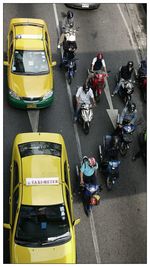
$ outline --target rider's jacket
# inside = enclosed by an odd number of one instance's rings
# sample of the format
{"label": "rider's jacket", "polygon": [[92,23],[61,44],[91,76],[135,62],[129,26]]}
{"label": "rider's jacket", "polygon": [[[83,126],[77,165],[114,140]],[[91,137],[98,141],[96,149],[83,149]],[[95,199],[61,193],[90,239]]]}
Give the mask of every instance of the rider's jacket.
{"label": "rider's jacket", "polygon": [[97,171],[98,168],[98,163],[95,163],[97,164],[93,167],[90,167],[88,163],[88,161],[87,161],[83,163],[80,169],[80,170],[85,176],[89,176],[89,177],[93,175],[96,169]]}
{"label": "rider's jacket", "polygon": [[79,103],[82,104],[82,103],[91,104],[91,98],[94,99],[94,95],[92,90],[91,87],[87,93],[84,92],[83,87],[79,87],[76,94],[76,97],[79,98]]}
{"label": "rider's jacket", "polygon": [[101,70],[102,66],[104,69],[106,66],[104,59],[97,59],[97,57],[95,57],[92,62],[94,72],[95,71]]}
{"label": "rider's jacket", "polygon": [[131,78],[133,72],[133,68],[132,67],[131,71],[129,71],[128,66],[122,66],[120,70],[120,78],[122,78],[126,80],[132,79]]}
{"label": "rider's jacket", "polygon": [[129,111],[127,105],[123,110],[121,116],[120,115],[120,119],[119,123],[121,124],[125,121],[128,121],[128,124],[132,124],[134,125],[137,118],[137,111],[136,109],[132,112]]}

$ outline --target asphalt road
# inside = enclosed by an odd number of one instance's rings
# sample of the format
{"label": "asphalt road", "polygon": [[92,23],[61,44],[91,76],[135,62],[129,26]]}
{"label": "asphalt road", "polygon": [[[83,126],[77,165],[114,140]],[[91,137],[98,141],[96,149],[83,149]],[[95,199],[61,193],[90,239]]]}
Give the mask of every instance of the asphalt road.
{"label": "asphalt road", "polygon": [[[79,156],[76,139],[78,134],[81,147],[82,155],[95,156],[98,161],[98,146],[102,141],[102,136],[113,132],[114,128],[106,110],[110,108],[104,92],[100,102],[94,110],[94,119],[92,123],[89,135],[85,136],[80,126],[74,126],[73,121],[73,115],[71,111],[68,93],[64,73],[59,69],[60,53],[57,49],[57,44],[58,38],[55,18],[54,13],[53,4],[3,4],[4,31],[4,57],[6,56],[7,46],[7,34],[10,19],[14,17],[21,17],[42,18],[47,22],[51,38],[51,42],[53,58],[58,63],[54,70],[55,98],[53,104],[47,109],[40,110],[39,115],[38,131],[45,132],[57,132],[62,134],[65,140],[67,148],[71,172],[71,176],[74,198],[74,209],[76,217],[81,217],[81,223],[76,227],[77,249],[77,263],[102,263],[107,264],[140,263],[146,263],[147,259],[147,193],[146,168],[141,158],[132,163],[131,158],[137,146],[137,133],[145,127],[146,113],[146,107],[141,98],[138,88],[136,88],[133,98],[137,105],[138,117],[142,119],[142,123],[137,129],[134,140],[126,157],[121,159],[120,179],[114,187],[112,193],[106,190],[103,177],[99,174],[100,182],[103,186],[100,205],[94,208],[91,218],[87,218],[83,210],[82,204],[77,194],[76,185],[75,165],[79,163]],[[131,38],[133,33],[125,4],[119,5],[125,20],[124,21],[117,4],[102,4],[98,10],[89,11],[73,10],[76,23],[80,27],[77,37],[78,50],[77,51],[78,63],[76,76],[71,85],[71,93],[74,94],[78,85],[82,85],[86,77],[88,68],[92,59],[99,50],[103,51],[108,70],[112,70],[108,79],[110,91],[112,91],[115,84],[114,77],[120,66],[125,64],[129,60],[133,60],[138,67],[138,51],[135,51]],[[9,218],[8,206],[9,190],[9,168],[11,157],[11,151],[13,139],[17,133],[33,131],[31,125],[27,111],[16,110],[7,104],[7,85],[6,68],[4,68],[4,222],[8,222]],[[5,229],[4,234],[4,263],[9,263],[8,233]],[[59,21],[61,22],[64,14],[69,9],[63,4],[56,4]],[[121,112],[123,108],[123,104],[117,96],[112,101],[113,107]],[[129,28],[126,27],[125,21],[129,22]]]}

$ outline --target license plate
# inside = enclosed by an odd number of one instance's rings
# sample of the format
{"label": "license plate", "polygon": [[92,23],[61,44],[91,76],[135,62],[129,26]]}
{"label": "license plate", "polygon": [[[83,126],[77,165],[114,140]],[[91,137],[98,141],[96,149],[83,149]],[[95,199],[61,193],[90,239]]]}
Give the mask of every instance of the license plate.
{"label": "license plate", "polygon": [[36,104],[27,104],[27,108],[31,108],[32,109],[37,107]]}
{"label": "license plate", "polygon": [[82,3],[82,8],[89,8],[89,4],[84,3],[83,5]]}

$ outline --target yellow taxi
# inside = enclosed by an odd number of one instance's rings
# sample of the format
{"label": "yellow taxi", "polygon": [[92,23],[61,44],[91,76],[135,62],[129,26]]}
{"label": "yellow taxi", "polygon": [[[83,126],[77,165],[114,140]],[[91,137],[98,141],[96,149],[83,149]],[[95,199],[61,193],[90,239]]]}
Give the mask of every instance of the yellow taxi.
{"label": "yellow taxi", "polygon": [[8,34],[8,42],[7,61],[4,61],[4,65],[8,67],[7,75],[8,77],[8,101],[15,107],[25,109],[32,109],[48,107],[53,100],[53,68],[56,64],[56,61],[52,61],[52,57],[50,43],[50,39],[46,23],[41,19],[19,18],[13,18],[10,22]]}
{"label": "yellow taxi", "polygon": [[10,209],[10,224],[4,223],[4,228],[9,229],[10,233],[9,239],[10,249],[10,262],[19,264],[40,263],[76,263],[76,251],[75,226],[80,222],[80,218],[75,220],[73,212],[73,199],[71,191],[70,174],[66,148],[63,138],[60,134],[50,133],[23,133],[17,135],[14,141],[13,146],[11,166],[10,195],[9,199]]}

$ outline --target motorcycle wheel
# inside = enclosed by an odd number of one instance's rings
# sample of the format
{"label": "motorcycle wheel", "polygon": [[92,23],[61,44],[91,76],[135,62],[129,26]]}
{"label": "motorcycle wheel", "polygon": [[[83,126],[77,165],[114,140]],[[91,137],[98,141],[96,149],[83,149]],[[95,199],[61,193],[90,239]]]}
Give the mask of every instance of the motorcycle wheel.
{"label": "motorcycle wheel", "polygon": [[128,149],[127,146],[123,141],[120,146],[120,154],[123,156],[125,156],[127,152]]}
{"label": "motorcycle wheel", "polygon": [[87,214],[88,218],[91,212],[92,206],[88,204],[86,205],[84,205],[84,209],[86,216]]}
{"label": "motorcycle wheel", "polygon": [[70,75],[67,80],[68,80],[69,85],[70,85],[72,81],[72,77]]}
{"label": "motorcycle wheel", "polygon": [[106,180],[106,184],[108,191],[111,191],[112,189],[112,185],[113,187],[112,181],[109,176],[108,176]]}
{"label": "motorcycle wheel", "polygon": [[87,135],[89,132],[89,127],[88,123],[84,123],[84,128],[83,129],[85,134]]}
{"label": "motorcycle wheel", "polygon": [[97,103],[101,102],[100,101],[100,95],[97,94],[95,97],[96,104]]}

